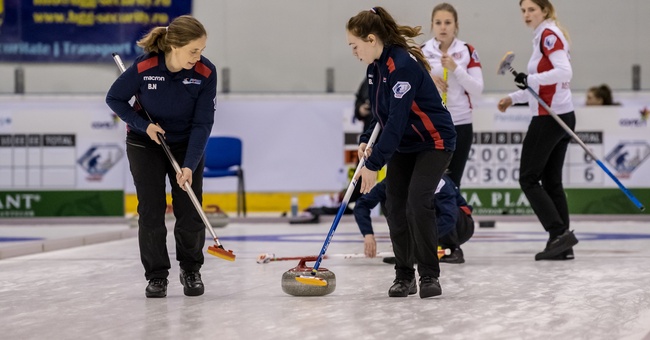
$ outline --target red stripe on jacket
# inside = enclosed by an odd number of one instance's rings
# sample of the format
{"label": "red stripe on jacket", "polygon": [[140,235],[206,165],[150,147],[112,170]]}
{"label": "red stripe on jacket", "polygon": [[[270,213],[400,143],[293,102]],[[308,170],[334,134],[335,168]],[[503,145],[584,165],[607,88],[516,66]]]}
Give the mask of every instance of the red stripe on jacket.
{"label": "red stripe on jacket", "polygon": [[389,73],[391,73],[395,70],[395,66],[394,61],[391,57],[389,57],[386,63],[387,67],[388,67]]}
{"label": "red stripe on jacket", "polygon": [[472,45],[468,44],[466,44],[466,45],[468,49],[470,58],[467,67],[467,69],[474,67],[481,67],[481,64],[477,54],[475,54],[475,49]]}
{"label": "red stripe on jacket", "polygon": [[[562,41],[551,29],[546,29],[541,33],[540,45],[540,49],[543,55],[537,66],[537,73],[540,73],[551,70],[554,68],[550,60],[549,55],[553,52],[564,49]],[[540,85],[539,90],[539,97],[550,107],[557,88],[557,84],[553,84],[549,85]],[[538,115],[541,116],[549,115],[546,109],[540,104],[538,104]],[[547,44],[547,38],[549,41],[553,41],[552,45]],[[553,39],[549,36],[554,36],[555,39]]]}
{"label": "red stripe on jacket", "polygon": [[199,61],[195,64],[194,69],[196,72],[207,78],[209,77],[212,71],[211,69],[204,64]]}
{"label": "red stripe on jacket", "polygon": [[150,58],[140,62],[137,65],[138,73],[141,73],[158,65],[158,56],[154,56]]}
{"label": "red stripe on jacket", "polygon": [[411,107],[411,110],[416,113],[416,114],[420,119],[424,125],[432,139],[434,140],[435,149],[444,149],[444,142],[441,137],[439,133],[430,119],[419,107],[414,101]]}

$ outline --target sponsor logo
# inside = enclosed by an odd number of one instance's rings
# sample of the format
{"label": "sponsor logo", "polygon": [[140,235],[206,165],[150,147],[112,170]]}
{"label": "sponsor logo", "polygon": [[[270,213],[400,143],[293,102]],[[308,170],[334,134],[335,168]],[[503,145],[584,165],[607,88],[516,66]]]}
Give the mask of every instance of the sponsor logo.
{"label": "sponsor logo", "polygon": [[400,81],[396,83],[392,89],[394,93],[394,97],[400,99],[398,98],[402,98],[404,94],[405,94],[411,89],[411,85],[407,82]]}
{"label": "sponsor logo", "polygon": [[648,116],[650,115],[650,109],[647,107],[642,108],[644,109],[639,110],[640,117],[638,118],[623,118],[619,120],[619,125],[623,127],[646,127],[647,125]]}
{"label": "sponsor logo", "polygon": [[165,77],[163,76],[143,76],[143,81],[165,81]]}
{"label": "sponsor logo", "polygon": [[121,147],[116,144],[110,144],[106,145],[93,145],[79,158],[77,162],[88,174],[87,180],[92,181],[101,181],[104,175],[116,164],[120,161],[124,153]]}
{"label": "sponsor logo", "polygon": [[199,79],[190,78],[187,78],[183,79],[182,83],[186,85],[191,84],[199,85],[201,84],[201,80]]}
{"label": "sponsor logo", "polygon": [[452,58],[457,60],[462,58],[462,53],[458,52],[454,52],[453,54],[452,52]]}
{"label": "sponsor logo", "polygon": [[640,110],[641,119],[644,121],[648,121],[647,120],[650,115],[650,109],[648,107],[644,107],[644,108]]}
{"label": "sponsor logo", "polygon": [[617,173],[617,177],[622,178],[629,178],[632,173],[636,169],[650,156],[650,146],[647,141],[622,141],[604,158],[614,169]]}
{"label": "sponsor logo", "polygon": [[7,193],[0,197],[0,217],[31,217],[35,216],[34,207],[41,201],[41,197],[39,194],[27,193]]}
{"label": "sponsor logo", "polygon": [[120,120],[118,116],[114,113],[112,113],[111,116],[111,120],[101,121],[95,121],[91,123],[91,128],[94,129],[113,129],[117,128],[118,125]]}
{"label": "sponsor logo", "polygon": [[549,50],[554,48],[554,46],[557,40],[557,37],[553,34],[551,34],[544,39],[544,47]]}

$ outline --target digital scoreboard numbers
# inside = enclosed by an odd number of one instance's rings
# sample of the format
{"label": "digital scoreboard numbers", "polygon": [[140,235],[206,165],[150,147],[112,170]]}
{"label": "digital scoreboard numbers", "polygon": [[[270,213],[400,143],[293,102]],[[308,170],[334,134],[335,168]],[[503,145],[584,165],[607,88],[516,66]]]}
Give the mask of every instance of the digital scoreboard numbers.
{"label": "digital scoreboard numbers", "polygon": [[[563,176],[565,183],[581,187],[589,187],[594,186],[601,187],[605,180],[606,174],[581,146],[572,139],[568,147],[565,163]],[[583,142],[592,153],[602,161],[604,156],[603,135],[603,131],[583,131],[575,133]]]}
{"label": "digital scoreboard numbers", "polygon": [[[473,137],[473,142],[464,172],[462,181],[463,187],[480,188],[498,187],[503,188],[519,188],[519,167],[521,158],[522,144],[525,136],[525,132],[509,132],[474,132]],[[604,182],[603,172],[578,143],[571,141],[567,150],[563,175],[564,184],[574,184],[580,186],[600,186]],[[603,154],[603,132],[578,132],[577,134],[597,157],[601,158]]]}
{"label": "digital scoreboard numbers", "polygon": [[519,132],[476,132],[473,136],[473,142],[465,169],[462,182],[464,186],[481,187],[481,186],[490,187],[496,186],[501,187],[514,187],[518,186],[519,171],[519,164],[521,156],[521,145],[524,133]]}

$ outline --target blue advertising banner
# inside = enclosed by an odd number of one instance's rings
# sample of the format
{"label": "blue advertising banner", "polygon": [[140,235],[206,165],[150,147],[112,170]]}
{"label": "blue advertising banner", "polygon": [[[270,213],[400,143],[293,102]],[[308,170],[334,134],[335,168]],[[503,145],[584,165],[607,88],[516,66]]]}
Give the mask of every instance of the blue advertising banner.
{"label": "blue advertising banner", "polygon": [[143,51],[135,44],[147,31],[156,26],[166,26],[175,17],[191,13],[192,0],[4,0],[0,0],[0,62],[112,62],[111,53],[118,53],[125,60],[133,59]]}

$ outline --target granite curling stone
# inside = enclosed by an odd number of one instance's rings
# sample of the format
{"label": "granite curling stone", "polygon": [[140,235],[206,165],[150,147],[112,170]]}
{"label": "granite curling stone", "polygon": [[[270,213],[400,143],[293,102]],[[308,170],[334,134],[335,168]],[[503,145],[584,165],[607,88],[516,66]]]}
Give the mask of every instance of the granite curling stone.
{"label": "granite curling stone", "polygon": [[306,266],[305,262],[310,261],[316,261],[318,257],[306,257],[301,259],[297,266],[285,272],[282,276],[282,290],[289,295],[298,296],[323,296],[332,293],[336,287],[336,278],[334,273],[325,268],[321,267],[318,270],[316,277],[323,279],[327,282],[327,286],[321,286],[311,285],[299,282],[295,278],[300,275],[311,276],[313,267]]}

